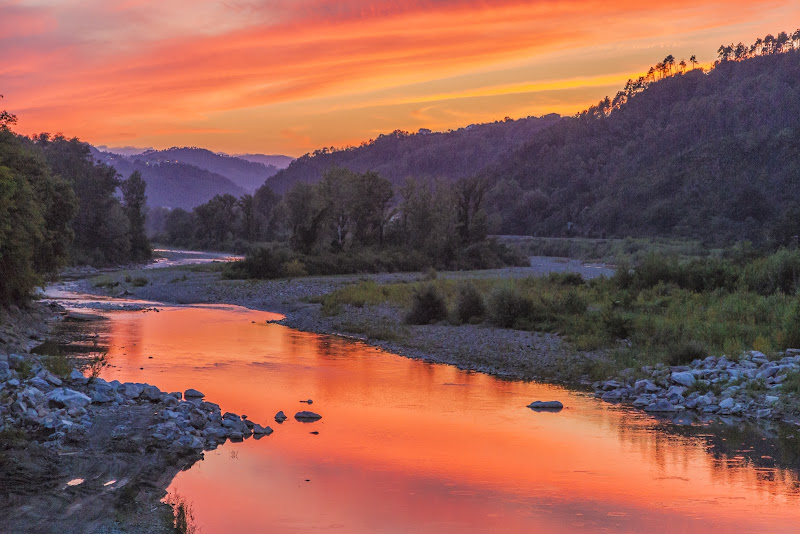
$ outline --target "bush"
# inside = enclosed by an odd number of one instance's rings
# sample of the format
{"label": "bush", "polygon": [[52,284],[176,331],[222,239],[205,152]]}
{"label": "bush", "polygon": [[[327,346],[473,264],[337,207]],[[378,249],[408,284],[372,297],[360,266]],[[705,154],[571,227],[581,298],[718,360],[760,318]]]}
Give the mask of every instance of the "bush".
{"label": "bush", "polygon": [[284,264],[283,270],[287,278],[297,278],[307,276],[307,272],[304,264],[300,260],[295,258],[291,261]]}
{"label": "bush", "polygon": [[800,277],[800,251],[783,249],[768,257],[753,261],[745,270],[744,281],[746,288],[761,295],[768,295],[779,293],[790,295],[796,294]]}
{"label": "bush", "polygon": [[559,273],[553,272],[548,275],[549,282],[563,286],[573,286],[575,287],[584,285],[584,279],[580,273],[568,272]]}
{"label": "bush", "polygon": [[505,328],[511,328],[522,324],[529,321],[534,309],[534,304],[529,298],[522,296],[512,285],[504,285],[495,289],[490,296],[488,310],[490,322],[497,326]]}
{"label": "bush", "polygon": [[623,315],[612,307],[608,307],[603,310],[601,318],[602,320],[603,330],[610,339],[626,339],[630,336],[631,330],[631,320]]}
{"label": "bush", "polygon": [[428,284],[413,292],[411,309],[406,317],[406,322],[410,324],[427,324],[440,321],[446,318],[447,314],[447,308],[444,298],[433,285]]}
{"label": "bush", "polygon": [[468,282],[460,284],[457,289],[455,315],[458,323],[467,323],[475,320],[479,321],[483,318],[486,312],[486,307],[483,298],[473,284]]}

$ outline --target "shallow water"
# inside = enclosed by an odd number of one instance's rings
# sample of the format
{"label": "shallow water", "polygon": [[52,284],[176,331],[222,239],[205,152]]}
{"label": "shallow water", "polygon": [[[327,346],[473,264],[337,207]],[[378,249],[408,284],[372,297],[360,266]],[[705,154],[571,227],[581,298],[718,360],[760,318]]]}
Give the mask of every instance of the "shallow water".
{"label": "shallow water", "polygon": [[[355,532],[575,532],[796,532],[800,523],[800,496],[796,469],[800,462],[793,429],[781,429],[781,439],[770,440],[737,425],[716,427],[678,426],[556,386],[498,380],[484,375],[395,356],[354,341],[299,332],[267,321],[281,316],[232,306],[197,306],[144,311],[102,311],[111,320],[86,326],[98,330],[101,345],[107,345],[109,366],[102,371],[103,379],[152,383],[169,392],[195,387],[223,408],[276,429],[268,438],[225,444],[176,478],[170,488],[191,503],[201,532],[305,532],[315,530]],[[536,413],[524,407],[533,400],[562,400],[566,409],[557,413]],[[290,416],[307,408],[324,416],[313,424],[298,423]],[[271,419],[281,409],[291,418],[280,426]],[[311,398],[313,406],[298,402]]]}

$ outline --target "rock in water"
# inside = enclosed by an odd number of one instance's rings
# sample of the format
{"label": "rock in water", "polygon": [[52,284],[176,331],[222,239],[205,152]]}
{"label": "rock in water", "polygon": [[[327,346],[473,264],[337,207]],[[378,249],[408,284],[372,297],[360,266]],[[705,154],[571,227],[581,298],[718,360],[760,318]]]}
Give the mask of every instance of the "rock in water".
{"label": "rock in water", "polygon": [[535,401],[530,404],[527,407],[533,410],[540,411],[538,410],[558,411],[563,409],[563,404],[559,401]]}
{"label": "rock in water", "polygon": [[303,411],[296,413],[294,417],[297,421],[304,422],[311,422],[316,421],[322,418],[322,416],[313,412],[307,411]]}
{"label": "rock in water", "polygon": [[195,389],[187,389],[184,393],[184,398],[188,399],[191,398],[202,398],[206,396],[201,392]]}
{"label": "rock in water", "polygon": [[279,411],[274,417],[275,421],[279,423],[283,423],[288,418],[284,413],[283,411]]}

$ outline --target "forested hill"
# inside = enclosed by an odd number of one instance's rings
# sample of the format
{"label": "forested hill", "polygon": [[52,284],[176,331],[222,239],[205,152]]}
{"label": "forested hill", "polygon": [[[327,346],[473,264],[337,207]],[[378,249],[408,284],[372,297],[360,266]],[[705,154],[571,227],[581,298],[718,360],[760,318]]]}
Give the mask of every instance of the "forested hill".
{"label": "forested hill", "polygon": [[342,149],[321,149],[297,159],[269,180],[266,184],[274,191],[284,195],[296,182],[317,183],[325,171],[335,167],[346,168],[355,172],[375,171],[397,186],[412,176],[418,179],[439,178],[455,180],[473,175],[476,171],[496,162],[513,150],[532,138],[537,132],[560,121],[559,115],[548,115],[540,118],[531,117],[517,120],[508,119],[493,123],[474,125],[453,131],[438,133],[423,131],[415,134],[399,131],[384,135],[362,146]]}
{"label": "forested hill", "polygon": [[237,197],[247,193],[245,189],[236,184],[227,177],[190,164],[172,161],[153,162],[144,160],[138,156],[126,157],[115,154],[93,150],[92,155],[98,161],[114,167],[120,175],[127,176],[138,170],[147,184],[148,206],[153,207],[164,207],[190,209],[208,201],[217,195],[231,194]]}
{"label": "forested hill", "polygon": [[800,233],[800,56],[798,50],[731,60],[727,56],[707,74],[698,69],[667,76],[663,66],[664,78],[633,90],[636,83],[629,84],[627,94],[603,102],[578,118],[566,119],[536,135],[531,142],[481,175],[494,185],[487,206],[498,232],[512,234],[609,236],[646,235],[672,235],[697,237],[716,242],[746,239],[758,242],[770,237],[780,240]]}
{"label": "forested hill", "polygon": [[149,163],[177,162],[192,165],[226,177],[249,193],[253,193],[256,189],[263,185],[266,179],[276,174],[279,170],[277,166],[249,160],[244,158],[231,156],[212,152],[206,149],[194,147],[175,147],[165,150],[149,150],[135,157]]}

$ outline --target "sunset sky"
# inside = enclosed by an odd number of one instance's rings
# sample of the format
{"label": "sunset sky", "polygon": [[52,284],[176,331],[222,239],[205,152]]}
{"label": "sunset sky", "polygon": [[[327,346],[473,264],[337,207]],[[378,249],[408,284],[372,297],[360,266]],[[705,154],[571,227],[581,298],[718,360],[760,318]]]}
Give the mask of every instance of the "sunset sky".
{"label": "sunset sky", "polygon": [[743,41],[750,44],[757,36],[800,28],[800,3],[796,0],[662,0],[654,3],[642,0],[380,0],[282,0],[206,2],[183,0],[2,0],[0,8],[0,108],[17,114],[19,133],[60,132],[95,144],[147,146],[200,146],[229,153],[254,152],[299,155],[319,147],[355,144],[398,128],[413,131],[421,127],[444,130],[476,123],[550,113],[572,114],[621,88],[628,78],[642,73],[671,52],[678,62],[694,53],[703,64],[714,61],[719,44]]}

